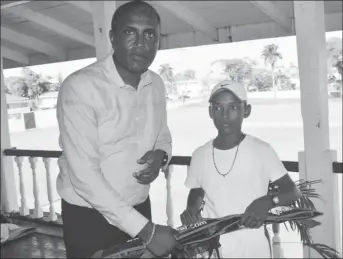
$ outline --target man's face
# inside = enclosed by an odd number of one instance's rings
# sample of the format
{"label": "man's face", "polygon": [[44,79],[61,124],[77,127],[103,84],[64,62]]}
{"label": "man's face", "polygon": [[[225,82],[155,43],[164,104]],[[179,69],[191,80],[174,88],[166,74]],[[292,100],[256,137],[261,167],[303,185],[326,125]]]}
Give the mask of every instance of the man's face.
{"label": "man's face", "polygon": [[137,10],[136,11],[132,10],[121,16],[115,30],[110,32],[110,36],[113,48],[114,48],[116,61],[125,69],[133,73],[143,73],[149,68],[155,57],[159,46],[160,34],[160,27],[156,15],[153,15],[147,11]]}
{"label": "man's face", "polygon": [[211,117],[213,121],[215,126],[220,134],[225,135],[229,135],[235,133],[242,131],[241,130],[243,119],[249,115],[250,111],[250,106],[244,101],[239,100],[234,94],[228,91],[224,91],[217,94],[214,99],[213,99],[209,108],[210,117]]}

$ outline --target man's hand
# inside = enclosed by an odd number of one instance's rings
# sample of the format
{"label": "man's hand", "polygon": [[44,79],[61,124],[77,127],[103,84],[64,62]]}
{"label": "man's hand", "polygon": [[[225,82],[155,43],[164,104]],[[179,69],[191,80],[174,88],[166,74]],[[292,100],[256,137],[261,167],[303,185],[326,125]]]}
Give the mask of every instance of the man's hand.
{"label": "man's hand", "polygon": [[270,196],[266,195],[255,200],[248,206],[241,220],[240,224],[246,227],[251,228],[260,228],[264,223],[267,217],[268,213],[273,207],[272,199]]}
{"label": "man's hand", "polygon": [[[154,234],[151,241],[147,246],[148,250],[149,250],[157,257],[167,256],[171,253],[176,249],[182,251],[182,247],[177,241],[174,235],[175,234],[175,230],[168,226],[156,225]],[[148,242],[149,238],[151,237],[153,226],[152,222],[148,222],[147,224],[138,235],[144,243]]]}
{"label": "man's hand", "polygon": [[133,174],[133,176],[137,179],[138,183],[142,184],[147,185],[153,182],[158,176],[163,162],[164,154],[162,150],[155,150],[153,151],[149,151],[141,158],[136,162],[139,164],[147,164],[146,168],[140,171]]}

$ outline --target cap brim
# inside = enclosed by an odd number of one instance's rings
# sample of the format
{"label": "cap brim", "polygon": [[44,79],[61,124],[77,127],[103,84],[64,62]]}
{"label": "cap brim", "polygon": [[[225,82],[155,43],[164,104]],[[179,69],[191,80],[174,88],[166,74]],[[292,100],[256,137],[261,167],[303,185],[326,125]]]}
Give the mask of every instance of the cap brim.
{"label": "cap brim", "polygon": [[231,93],[239,100],[240,100],[242,99],[238,97],[232,90],[225,88],[221,88],[219,89],[214,93],[210,96],[209,101],[210,102],[214,101],[213,100],[219,93],[223,92],[227,91],[225,92],[229,92]]}

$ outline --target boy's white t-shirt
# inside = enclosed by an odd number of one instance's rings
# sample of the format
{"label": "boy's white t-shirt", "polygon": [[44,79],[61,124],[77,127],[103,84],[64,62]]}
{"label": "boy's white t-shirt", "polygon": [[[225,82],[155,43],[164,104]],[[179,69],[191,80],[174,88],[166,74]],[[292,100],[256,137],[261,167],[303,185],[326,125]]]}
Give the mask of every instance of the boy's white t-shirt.
{"label": "boy's white t-shirt", "polygon": [[[230,173],[224,177],[217,172],[214,165],[212,150],[213,139],[194,151],[185,184],[189,188],[202,188],[205,193],[205,203],[202,215],[203,218],[216,218],[234,214],[242,214],[251,203],[254,200],[267,194],[269,181],[273,182],[288,173],[273,148],[268,143],[247,134],[244,139],[240,144],[237,155],[236,160]],[[269,244],[264,232],[264,227],[257,229],[245,229],[220,236],[222,258],[266,258],[271,257],[270,252]],[[229,150],[224,150],[214,149],[214,156],[217,168],[223,174],[227,173],[232,165],[236,152],[237,146]]]}

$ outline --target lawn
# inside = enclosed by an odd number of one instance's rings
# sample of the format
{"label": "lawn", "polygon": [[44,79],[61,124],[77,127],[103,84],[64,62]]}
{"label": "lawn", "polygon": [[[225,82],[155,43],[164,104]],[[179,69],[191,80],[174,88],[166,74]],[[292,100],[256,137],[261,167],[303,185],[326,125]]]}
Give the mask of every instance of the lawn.
{"label": "lawn", "polygon": [[[243,129],[247,133],[258,137],[270,143],[275,149],[282,160],[297,161],[298,152],[304,150],[300,103],[298,99],[291,99],[274,101],[253,99],[251,102],[253,106],[252,114],[244,123]],[[173,155],[190,156],[196,148],[215,136],[216,132],[208,115],[208,109],[206,101],[170,110],[168,114],[168,122],[173,138]],[[58,141],[58,128],[35,129],[11,134],[11,145],[20,149],[32,149],[59,150]],[[173,220],[176,226],[180,225],[179,215],[185,207],[188,190],[183,185],[186,174],[186,168],[179,166],[174,168],[171,178],[173,205]],[[330,116],[330,148],[338,151],[338,160],[342,162],[342,100],[329,100]],[[162,224],[166,224],[166,182],[162,174],[152,186],[151,194],[154,222]],[[44,210],[49,209],[46,191],[46,181],[44,165],[40,158],[37,170],[39,182],[40,200]],[[26,195],[29,206],[33,208],[32,174],[27,159],[24,164]],[[299,237],[294,233],[288,233],[282,227],[281,236],[283,242],[290,242],[288,246],[296,246],[293,242],[298,241]],[[287,249],[286,257],[297,257],[302,255],[299,248],[294,250],[298,252],[289,252],[294,249]],[[59,172],[55,159],[51,164],[51,170],[54,180]],[[60,211],[59,197],[54,190],[56,201],[57,211]],[[340,197],[342,197],[342,179],[340,174]],[[298,174],[292,172],[291,176],[294,180],[298,179]],[[18,201],[20,200],[19,187],[18,189]],[[17,169],[15,175],[18,179]]]}

